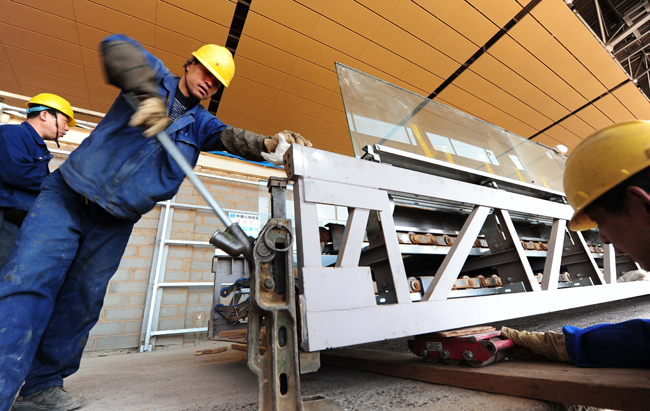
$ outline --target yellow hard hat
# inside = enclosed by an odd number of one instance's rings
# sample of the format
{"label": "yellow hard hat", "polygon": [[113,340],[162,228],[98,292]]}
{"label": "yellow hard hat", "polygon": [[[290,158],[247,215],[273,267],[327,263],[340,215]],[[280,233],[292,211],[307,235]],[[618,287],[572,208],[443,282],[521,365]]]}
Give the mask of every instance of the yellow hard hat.
{"label": "yellow hard hat", "polygon": [[225,87],[229,86],[230,82],[234,76],[235,70],[235,64],[231,52],[226,48],[212,44],[208,44],[203,46],[191,54],[216,77]]}
{"label": "yellow hard hat", "polygon": [[592,134],[576,147],[567,160],[564,175],[564,188],[569,204],[574,208],[575,212],[569,224],[570,229],[576,231],[582,231],[597,227],[597,223],[590,219],[584,212],[585,208],[607,192],[633,175],[650,166],[650,121],[632,120],[611,125]]}
{"label": "yellow hard hat", "polygon": [[68,126],[73,128],[76,124],[74,117],[73,111],[68,101],[56,95],[48,93],[42,93],[35,96],[26,103],[25,106],[27,108],[31,108],[37,106],[44,106],[55,109],[66,115],[69,119]]}

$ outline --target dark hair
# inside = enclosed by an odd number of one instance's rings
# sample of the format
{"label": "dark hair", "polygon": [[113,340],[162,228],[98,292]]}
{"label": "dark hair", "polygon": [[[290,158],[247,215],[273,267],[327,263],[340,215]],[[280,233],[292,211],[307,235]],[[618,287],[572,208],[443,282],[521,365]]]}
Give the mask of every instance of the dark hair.
{"label": "dark hair", "polygon": [[186,69],[188,65],[190,65],[192,63],[198,64],[198,60],[193,56],[187,60],[183,65],[184,68]]}
{"label": "dark hair", "polygon": [[627,188],[633,186],[639,187],[650,194],[650,168],[649,166],[620,183],[597,199],[584,210],[588,212],[589,208],[595,205],[602,207],[604,211],[611,214],[620,215],[626,211],[626,206],[625,201]]}
{"label": "dark hair", "polygon": [[54,117],[56,117],[56,116],[58,112],[57,110],[52,108],[47,108],[49,109],[39,111],[31,112],[27,114],[27,119],[31,119],[39,116],[42,111],[44,111],[48,113]]}

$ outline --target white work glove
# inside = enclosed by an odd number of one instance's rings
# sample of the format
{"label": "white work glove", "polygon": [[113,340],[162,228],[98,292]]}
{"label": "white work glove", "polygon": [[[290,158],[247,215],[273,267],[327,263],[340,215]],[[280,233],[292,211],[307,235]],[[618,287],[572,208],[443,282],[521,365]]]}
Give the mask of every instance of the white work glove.
{"label": "white work glove", "polygon": [[136,127],[141,127],[145,129],[143,135],[148,138],[153,136],[167,128],[169,124],[169,120],[166,114],[166,109],[165,104],[159,97],[152,97],[140,102],[138,109],[133,115],[130,120],[129,125]]}
{"label": "white work glove", "polygon": [[269,161],[276,166],[280,166],[283,165],[283,157],[284,155],[291,145],[287,141],[282,133],[278,133],[278,143],[273,153],[268,153],[262,152],[261,154],[265,160]]}
{"label": "white work glove", "polygon": [[648,276],[648,272],[644,270],[635,270],[627,272],[617,279],[618,283],[626,282],[641,281],[650,281],[650,276]]}

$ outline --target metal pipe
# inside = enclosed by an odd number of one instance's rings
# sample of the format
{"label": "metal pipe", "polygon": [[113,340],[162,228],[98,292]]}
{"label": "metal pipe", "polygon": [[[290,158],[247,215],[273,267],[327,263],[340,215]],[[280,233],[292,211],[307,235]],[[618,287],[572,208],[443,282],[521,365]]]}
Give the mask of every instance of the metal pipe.
{"label": "metal pipe", "polygon": [[152,297],[149,310],[147,325],[147,330],[145,336],[144,349],[147,350],[150,344],[150,339],[152,335],[152,330],[151,330],[154,313],[155,302],[159,285],[159,281],[164,251],[164,245],[169,217],[171,210],[171,200],[167,200],[165,204],[165,211],[161,235],[161,240],[159,248],[156,269],[154,274],[153,287],[151,295]]}
{"label": "metal pipe", "polygon": [[594,0],[594,3],[596,8],[599,25],[601,33],[602,42],[606,44],[606,38],[605,27],[603,22],[602,13],[599,5],[598,0]]}
{"label": "metal pipe", "polygon": [[178,282],[176,283],[159,283],[158,287],[202,287],[200,286],[207,287],[212,287],[214,286],[214,282]]}
{"label": "metal pipe", "polygon": [[154,336],[168,335],[175,334],[191,333],[196,332],[204,332],[208,330],[208,327],[199,327],[201,328],[184,329],[168,330],[156,331],[151,334]]}
{"label": "metal pipe", "polygon": [[635,31],[641,26],[649,21],[650,21],[650,13],[646,13],[646,15],[631,26],[615,38],[611,40],[604,45],[609,52],[613,52],[615,46],[622,41],[629,35]]}

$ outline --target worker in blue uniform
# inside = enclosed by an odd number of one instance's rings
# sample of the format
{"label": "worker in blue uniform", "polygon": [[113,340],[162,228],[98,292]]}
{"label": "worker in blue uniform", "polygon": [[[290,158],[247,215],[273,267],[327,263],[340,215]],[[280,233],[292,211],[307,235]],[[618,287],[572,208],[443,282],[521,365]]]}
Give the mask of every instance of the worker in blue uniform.
{"label": "worker in blue uniform", "polygon": [[[613,244],[617,250],[626,253],[645,270],[650,269],[650,253],[648,249],[650,242],[650,122],[635,120],[614,124],[596,132],[583,141],[567,159],[564,178],[564,189],[569,203],[576,210],[568,226],[571,230],[582,231],[597,227],[603,244]],[[513,340],[517,344],[555,361],[571,363],[581,367],[613,367],[650,368],[650,319],[635,319],[625,322],[613,324],[599,324],[584,329],[566,325],[561,334],[552,332],[536,333],[515,330],[504,327],[501,331],[502,335]],[[616,286],[634,286],[620,284]]]}
{"label": "worker in blue uniform", "polygon": [[0,268],[4,265],[13,247],[20,226],[40,190],[41,183],[51,173],[48,166],[52,157],[44,140],[57,140],[66,134],[68,130],[76,124],[71,106],[64,98],[48,93],[41,93],[26,102],[27,120],[19,125],[8,125],[0,126]]}
{"label": "worker in blue uniform", "polygon": [[[106,37],[100,46],[108,81],[122,90],[104,118],[61,167],[47,178],[19,233],[14,250],[0,273],[0,411],[10,408],[18,389],[24,383],[12,410],[73,410],[83,405],[80,397],[63,390],[63,379],[77,371],[89,332],[98,320],[108,282],[117,269],[134,224],[159,201],[169,199],[177,192],[184,178],[182,171],[153,135],[164,130],[191,164],[195,166],[201,151],[223,150],[250,159],[280,162],[286,146],[276,144],[273,138],[226,125],[199,104],[200,100],[210,99],[222,86],[228,87],[235,70],[233,57],[225,47],[205,45],[198,49],[185,64],[183,77],[175,76],[154,56],[133,40],[123,35]],[[125,96],[128,92],[139,100],[139,106],[135,114]],[[297,133],[294,138],[298,144],[311,145]]]}

